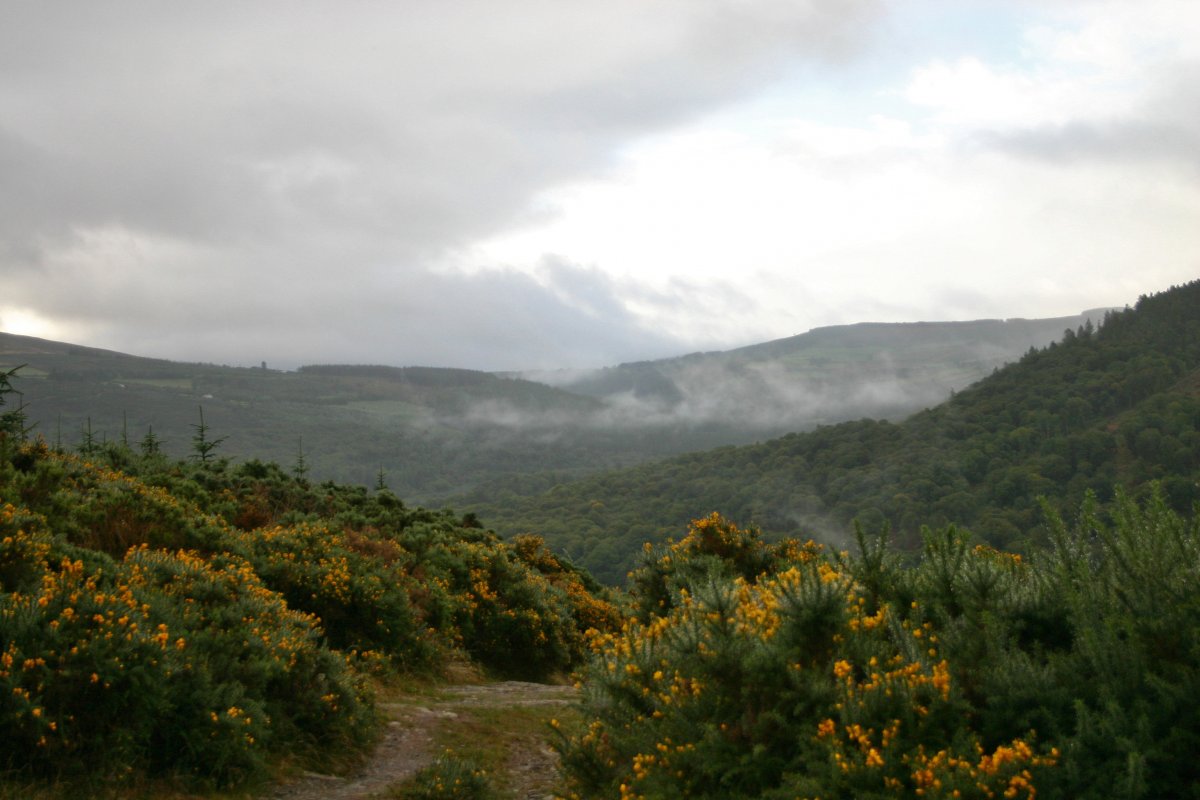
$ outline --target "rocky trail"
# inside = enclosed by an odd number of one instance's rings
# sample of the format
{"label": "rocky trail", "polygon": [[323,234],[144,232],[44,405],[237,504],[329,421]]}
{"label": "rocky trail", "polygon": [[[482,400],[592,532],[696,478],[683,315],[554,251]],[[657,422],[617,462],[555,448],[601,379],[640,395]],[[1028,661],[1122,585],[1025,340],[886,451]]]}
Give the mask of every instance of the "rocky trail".
{"label": "rocky trail", "polygon": [[569,686],[508,681],[444,686],[431,691],[390,696],[378,706],[388,718],[383,736],[365,764],[347,777],[307,773],[280,787],[270,796],[276,800],[362,800],[385,797],[388,789],[399,784],[433,762],[447,748],[464,755],[486,750],[483,760],[500,764],[488,771],[505,796],[522,800],[553,798],[557,757],[548,744],[546,722],[564,712],[577,693]]}

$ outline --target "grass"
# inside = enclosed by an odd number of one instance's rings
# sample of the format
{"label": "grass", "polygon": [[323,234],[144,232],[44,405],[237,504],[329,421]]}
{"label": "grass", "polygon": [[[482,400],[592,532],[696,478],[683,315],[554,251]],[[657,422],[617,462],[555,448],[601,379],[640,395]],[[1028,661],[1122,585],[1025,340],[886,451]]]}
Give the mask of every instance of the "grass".
{"label": "grass", "polygon": [[[449,681],[418,677],[391,679],[376,691],[382,708],[391,705],[435,706],[455,712],[455,717],[438,721],[432,729],[433,752],[440,754],[439,765],[442,774],[467,774],[477,769],[485,775],[489,793],[470,796],[509,798],[524,797],[531,788],[547,794],[556,789],[556,780],[537,781],[537,786],[529,786],[530,780],[520,781],[514,770],[530,753],[546,748],[555,737],[552,721],[562,730],[573,731],[582,726],[582,718],[575,707],[557,704],[523,704],[473,705],[453,692],[457,685],[478,683],[482,677],[468,665],[458,665],[468,673],[448,675]],[[390,789],[380,797],[401,800],[405,798],[439,796],[428,792],[430,774],[418,775]]]}
{"label": "grass", "polygon": [[495,784],[502,796],[513,796],[518,787],[514,784],[512,767],[521,757],[522,752],[548,746],[552,736],[551,720],[556,720],[560,726],[576,726],[581,724],[581,718],[573,708],[560,706],[513,706],[509,707],[482,707],[458,710],[459,716],[452,725],[441,726],[434,740],[440,749],[450,751],[477,764],[495,779]]}
{"label": "grass", "polygon": [[388,418],[410,419],[414,420],[427,418],[431,416],[429,409],[420,405],[402,400],[386,399],[382,400],[351,400],[346,404],[348,408],[358,410],[376,416]]}
{"label": "grass", "polygon": [[[112,383],[143,385],[158,388],[183,390],[184,391],[193,391],[193,379],[189,378],[121,378],[113,379]],[[21,376],[25,377],[25,372],[22,370]]]}

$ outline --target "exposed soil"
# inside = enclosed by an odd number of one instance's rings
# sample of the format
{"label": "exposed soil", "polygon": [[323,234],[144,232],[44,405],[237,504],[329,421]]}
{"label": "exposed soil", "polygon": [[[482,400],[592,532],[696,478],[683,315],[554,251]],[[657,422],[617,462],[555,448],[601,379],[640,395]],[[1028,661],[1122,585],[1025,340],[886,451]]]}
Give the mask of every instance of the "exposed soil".
{"label": "exposed soil", "polygon": [[[453,732],[456,725],[476,731],[478,709],[513,709],[566,706],[575,698],[575,689],[565,686],[508,681],[448,686],[433,693],[397,697],[378,707],[389,718],[385,733],[364,766],[355,773],[345,777],[308,773],[276,790],[271,796],[277,800],[363,800],[376,796],[430,764],[439,755],[438,740]],[[525,800],[549,798],[556,780],[557,757],[542,735],[496,730],[492,734],[504,738],[506,779],[514,798]]]}

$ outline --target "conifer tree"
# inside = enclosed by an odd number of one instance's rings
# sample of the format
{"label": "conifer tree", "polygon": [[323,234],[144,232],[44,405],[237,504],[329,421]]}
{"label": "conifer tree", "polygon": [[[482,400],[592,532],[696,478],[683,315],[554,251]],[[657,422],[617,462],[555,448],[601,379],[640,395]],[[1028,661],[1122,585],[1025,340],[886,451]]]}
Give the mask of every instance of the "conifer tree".
{"label": "conifer tree", "polygon": [[99,450],[99,446],[96,440],[95,434],[93,433],[90,416],[86,418],[86,423],[82,431],[82,439],[79,448],[79,452],[84,455],[93,455]]}
{"label": "conifer tree", "polygon": [[303,448],[302,436],[298,438],[298,448],[296,460],[292,470],[294,476],[301,482],[305,481],[309,470],[309,466],[305,458]]}
{"label": "conifer tree", "polygon": [[208,427],[204,419],[202,406],[199,406],[199,423],[191,425],[196,432],[193,437],[193,458],[205,464],[212,460],[215,449],[228,437],[224,436],[211,440],[208,435]]}
{"label": "conifer tree", "polygon": [[148,426],[148,430],[146,434],[142,439],[140,443],[140,449],[144,457],[151,457],[160,454],[161,450],[162,441],[153,431],[152,426]]}
{"label": "conifer tree", "polygon": [[17,407],[0,414],[0,434],[20,440],[24,438],[29,429],[25,427],[26,418],[24,401],[20,393],[11,385],[11,379],[23,365],[4,371],[0,371],[0,408],[7,403],[6,397],[11,394],[18,394],[18,400]]}

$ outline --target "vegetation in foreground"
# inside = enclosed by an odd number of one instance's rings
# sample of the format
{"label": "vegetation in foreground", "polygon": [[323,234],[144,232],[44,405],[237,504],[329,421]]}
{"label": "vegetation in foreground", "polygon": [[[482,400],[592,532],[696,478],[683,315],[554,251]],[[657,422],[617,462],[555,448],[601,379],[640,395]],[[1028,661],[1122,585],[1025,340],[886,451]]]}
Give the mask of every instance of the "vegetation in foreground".
{"label": "vegetation in foreground", "polygon": [[471,759],[460,756],[448,750],[431,765],[421,770],[389,795],[397,800],[496,800],[499,796],[487,772]]}
{"label": "vegetation in foreground", "polygon": [[1089,501],[1072,527],[1052,519],[1052,548],[1023,558],[977,545],[955,528],[929,532],[919,561],[905,564],[880,537],[859,536],[856,555],[788,541],[773,545],[715,515],[695,522],[683,541],[648,550],[632,581],[639,612],[620,632],[594,638],[595,657],[582,675],[584,731],[563,735],[558,746],[576,797],[663,798],[1120,798],[1196,797],[1200,792],[1200,722],[1195,713],[1200,666],[1200,525],[1173,513],[1158,492],[1142,507],[1121,495],[1106,520]]}
{"label": "vegetation in foreground", "polygon": [[163,777],[191,787],[237,786],[261,780],[283,756],[314,768],[366,747],[377,728],[367,676],[438,670],[445,659],[467,656],[497,675],[536,679],[571,669],[585,652],[584,631],[613,626],[618,614],[587,576],[556,558],[531,536],[509,543],[449,513],[410,509],[388,492],[308,482],[273,465],[253,461],[234,467],[215,457],[203,430],[198,430],[194,461],[177,463],[158,455],[150,436],[139,454],[126,446],[88,446],[79,454],[57,452],[41,441],[22,443],[22,415],[9,408],[0,431],[0,740],[0,772],[10,780],[109,786]]}

